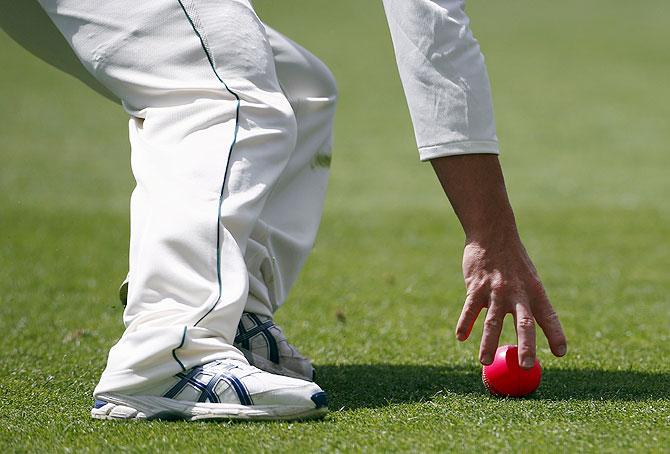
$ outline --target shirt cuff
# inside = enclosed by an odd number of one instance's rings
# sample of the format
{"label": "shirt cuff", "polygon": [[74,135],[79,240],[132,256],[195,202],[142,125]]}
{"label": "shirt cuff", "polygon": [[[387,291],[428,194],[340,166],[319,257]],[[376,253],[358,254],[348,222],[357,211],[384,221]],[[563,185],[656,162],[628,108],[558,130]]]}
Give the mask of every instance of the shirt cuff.
{"label": "shirt cuff", "polygon": [[497,141],[460,141],[419,148],[419,156],[421,161],[428,161],[437,158],[447,156],[484,153],[487,154],[499,154],[499,145]]}

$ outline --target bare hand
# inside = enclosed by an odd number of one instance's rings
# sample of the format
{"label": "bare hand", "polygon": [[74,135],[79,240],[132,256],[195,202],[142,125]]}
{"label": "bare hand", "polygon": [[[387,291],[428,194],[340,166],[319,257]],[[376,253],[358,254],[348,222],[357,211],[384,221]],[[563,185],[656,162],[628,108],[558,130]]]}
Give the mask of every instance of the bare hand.
{"label": "bare hand", "polygon": [[496,155],[468,154],[433,159],[431,163],[463,227],[466,237],[466,243],[463,260],[463,270],[467,291],[467,297],[456,330],[456,337],[463,342],[467,339],[482,309],[488,308],[480,350],[480,361],[487,366],[492,362],[497,348],[505,316],[511,313],[514,317],[518,341],[519,363],[521,367],[528,368],[534,365],[536,347],[535,320],[539,324],[548,340],[552,352],[557,356],[564,356],[567,350],[566,340],[556,313],[549,302],[535,268],[519,238],[514,215],[508,199],[501,167]]}
{"label": "bare hand", "polygon": [[471,241],[466,244],[463,259],[463,270],[467,291],[467,297],[456,330],[456,336],[461,341],[465,341],[469,336],[473,326],[483,308],[487,308],[479,357],[482,364],[487,365],[492,363],[502,329],[504,316],[511,313],[514,318],[518,341],[519,366],[529,368],[533,366],[536,354],[536,341],[535,320],[539,324],[548,340],[552,353],[559,357],[565,355],[567,351],[566,339],[557,316],[549,301],[535,268],[518,237],[513,237],[512,240],[500,238],[491,242]]}

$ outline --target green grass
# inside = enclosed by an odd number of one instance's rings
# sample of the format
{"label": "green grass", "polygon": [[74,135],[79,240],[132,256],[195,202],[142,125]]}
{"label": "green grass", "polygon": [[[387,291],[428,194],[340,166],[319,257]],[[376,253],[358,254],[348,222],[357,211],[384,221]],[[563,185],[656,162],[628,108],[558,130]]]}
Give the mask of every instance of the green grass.
{"label": "green grass", "polygon": [[[464,296],[459,262],[463,236],[428,166],[418,163],[411,128],[379,2],[355,0],[256,1],[260,16],[322,57],[336,73],[341,93],[332,181],[317,246],[278,321],[317,366],[320,384],[330,393],[332,413],[323,421],[303,423],[108,423],[89,420],[90,394],[104,365],[107,349],[123,332],[115,289],[127,270],[128,198],[132,187],[124,114],[116,107],[24,53],[4,36],[0,36],[0,100],[0,388],[0,449],[4,451],[185,451],[190,452],[323,451],[669,451],[670,441],[670,203],[670,153],[667,136],[670,101],[667,19],[670,7],[665,0],[505,1],[470,0],[469,10],[487,58],[493,84],[503,164],[525,242],[562,317],[571,345],[567,358],[553,359],[543,339],[538,352],[546,371],[541,389],[529,399],[509,400],[488,397],[480,381],[476,357],[480,324],[470,342],[459,345],[451,334]],[[507,326],[503,341],[514,342],[513,329]]]}

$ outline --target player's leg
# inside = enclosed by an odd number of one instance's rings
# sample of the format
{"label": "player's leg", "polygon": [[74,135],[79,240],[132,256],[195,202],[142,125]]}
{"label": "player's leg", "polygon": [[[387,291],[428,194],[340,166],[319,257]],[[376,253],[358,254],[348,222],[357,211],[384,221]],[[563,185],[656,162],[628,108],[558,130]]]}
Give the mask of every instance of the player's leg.
{"label": "player's leg", "polygon": [[247,301],[246,310],[270,316],[285,301],[289,291],[313,245],[321,219],[330,166],[333,134],[333,123],[337,94],[335,80],[326,65],[308,51],[278,32],[266,26],[267,33],[272,46],[279,82],[292,107],[297,122],[297,139],[295,148],[277,183],[270,194],[252,234],[247,256],[251,278],[251,298]]}
{"label": "player's leg", "polygon": [[287,165],[269,196],[250,238],[245,257],[250,275],[250,292],[235,343],[252,363],[266,370],[310,379],[313,374],[311,363],[289,344],[279,328],[272,324],[272,315],[284,302],[313,245],[321,218],[330,165],[334,114],[337,92],[334,78],[326,66],[311,53],[279,33],[267,27],[267,33],[271,43],[280,84],[293,109],[297,124],[297,143]]}
{"label": "player's leg", "polygon": [[[251,235],[245,256],[250,275],[250,293],[238,329],[234,345],[243,352],[250,362],[266,371],[311,380],[314,375],[312,364],[288,343],[280,328],[272,322],[272,314],[286,300],[288,293],[312,247],[320,222],[330,166],[334,115],[337,93],[335,81],[330,71],[320,60],[305,49],[266,25],[266,31],[271,45],[280,84],[292,107],[297,123],[297,136],[296,147],[269,198]],[[129,281],[127,277],[120,289],[121,300],[125,305]]]}
{"label": "player's leg", "polygon": [[247,0],[195,0],[143,2],[119,1],[43,0],[44,7],[89,71],[120,99],[129,113],[133,171],[138,183],[132,199],[130,270],[132,282],[124,318],[127,330],[110,352],[107,367],[94,394],[102,401],[93,412],[98,417],[140,417],[165,414],[189,418],[210,417],[295,417],[322,414],[323,400],[316,385],[263,373],[244,365],[242,355],[232,345],[237,325],[248,296],[248,274],[244,256],[251,232],[296,143],[296,127],[293,112],[277,81],[271,49],[263,28]]}

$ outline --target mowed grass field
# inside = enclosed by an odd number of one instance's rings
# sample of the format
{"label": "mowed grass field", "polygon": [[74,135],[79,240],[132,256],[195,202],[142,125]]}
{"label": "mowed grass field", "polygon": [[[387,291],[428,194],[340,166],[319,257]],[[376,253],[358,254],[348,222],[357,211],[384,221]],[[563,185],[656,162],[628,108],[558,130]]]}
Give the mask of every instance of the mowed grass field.
{"label": "mowed grass field", "polygon": [[[329,392],[332,412],[324,421],[299,423],[94,422],[89,416],[92,390],[105,363],[108,349],[122,333],[121,310],[115,292],[127,269],[128,199],[133,186],[123,111],[30,56],[1,34],[0,42],[0,451],[37,451],[184,452],[434,451],[544,452],[601,451],[669,452],[670,443],[670,132],[670,61],[668,55],[670,4],[664,0],[469,1],[469,13],[487,59],[492,80],[503,164],[523,237],[569,335],[570,354],[560,360],[551,357],[543,337],[538,352],[545,369],[542,387],[529,398],[519,400],[491,398],[481,384],[477,353],[481,322],[468,343],[458,344],[452,333],[464,296],[460,265],[463,234],[428,165],[419,163],[380,2],[369,0],[255,1],[260,17],[324,58],[338,78],[341,95],[331,181],[323,223],[314,252],[277,321],[318,368],[318,383]],[[503,342],[514,343],[514,329],[507,325]]]}

